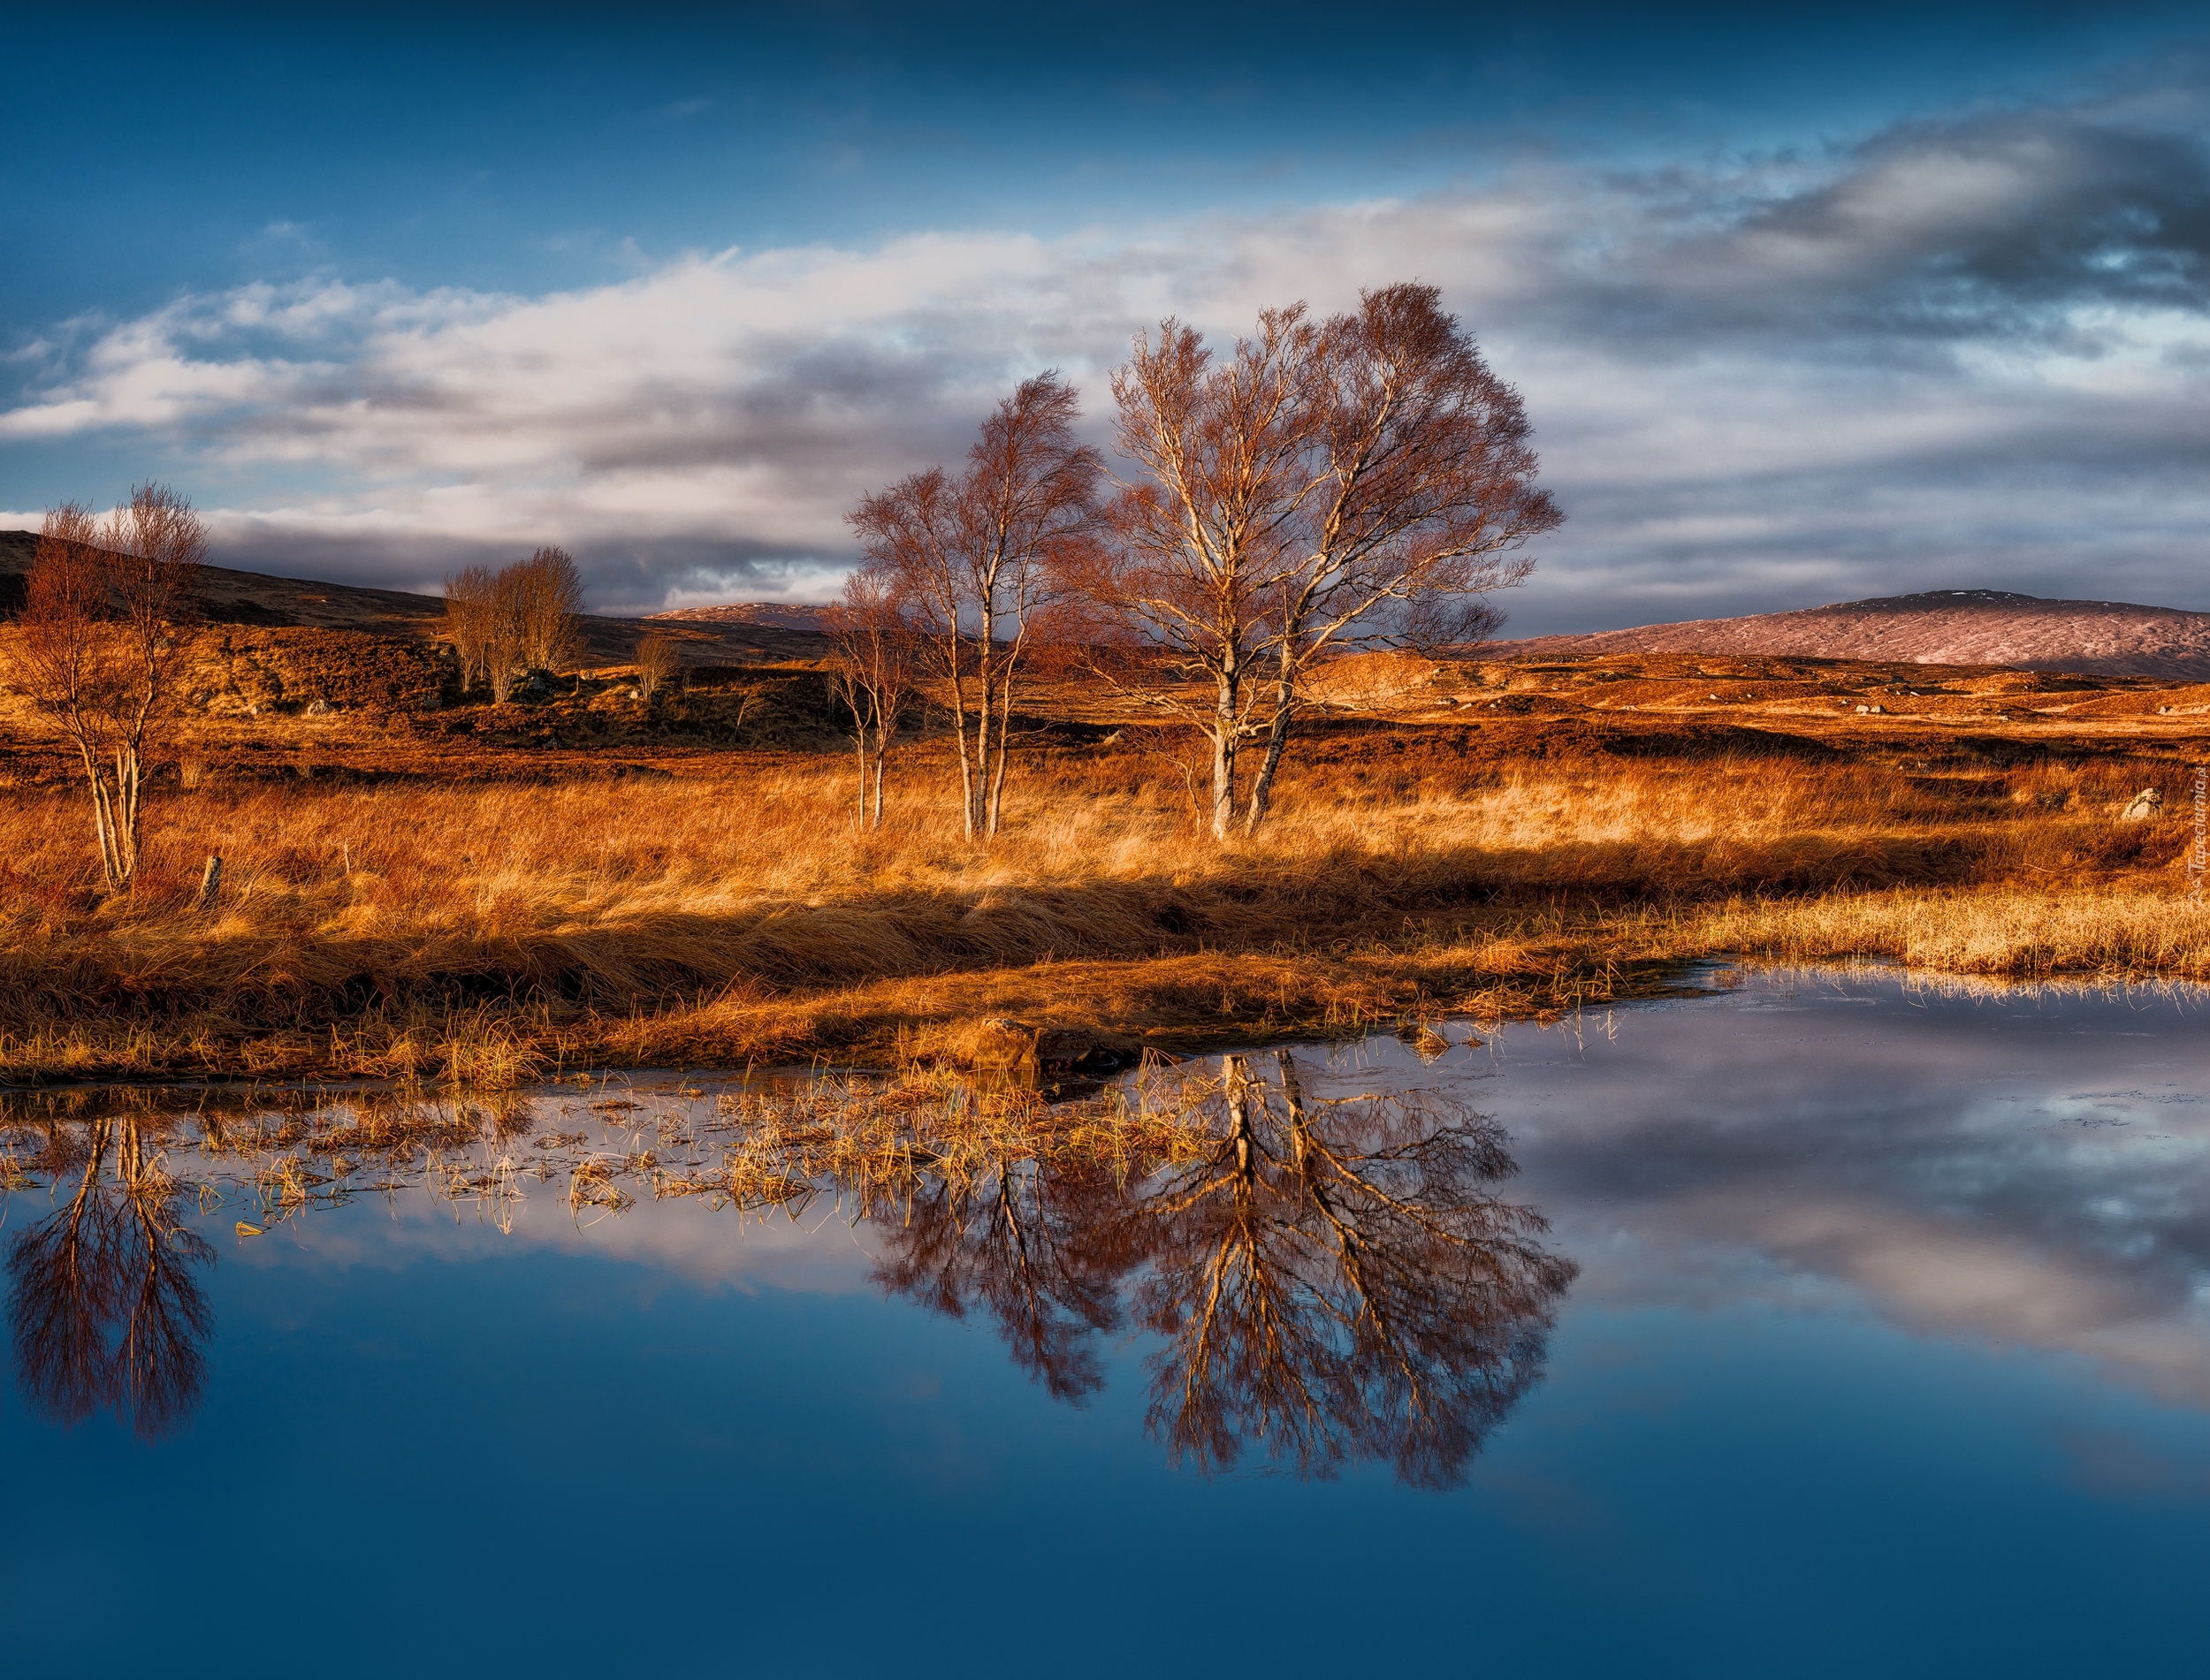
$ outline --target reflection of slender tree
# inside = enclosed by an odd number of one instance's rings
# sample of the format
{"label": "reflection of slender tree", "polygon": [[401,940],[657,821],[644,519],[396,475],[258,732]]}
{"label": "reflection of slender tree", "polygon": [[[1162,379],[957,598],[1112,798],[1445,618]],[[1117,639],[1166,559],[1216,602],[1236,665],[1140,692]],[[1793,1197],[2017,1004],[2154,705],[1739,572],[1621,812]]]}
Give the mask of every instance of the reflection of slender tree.
{"label": "reflection of slender tree", "polygon": [[1488,1433],[1539,1377],[1554,1305],[1576,1268],[1535,1243],[1547,1225],[1535,1211],[1497,1202],[1488,1187],[1513,1171],[1500,1130],[1475,1118],[1374,1103],[1315,1107],[1305,1099],[1292,1059],[1282,1053],[1279,1090],[1269,1093],[1241,1056],[1224,1057],[1212,1149],[1158,1182],[1117,1220],[1113,1246],[1149,1268],[1136,1298],[1140,1319],[1167,1342],[1155,1359],[1151,1425],[1177,1452],[1210,1468],[1232,1464],[1246,1435],[1268,1441],[1273,1456],[1307,1474],[1326,1474],[1347,1459],[1389,1459],[1405,1481],[1433,1488],[1455,1485]]}
{"label": "reflection of slender tree", "polygon": [[211,1330],[211,1314],[191,1268],[213,1250],[176,1218],[176,1187],[148,1160],[136,1120],[95,1120],[73,1192],[51,1215],[14,1238],[9,1256],[10,1312],[19,1378],[34,1408],[72,1425],[104,1405],[149,1439],[181,1424],[196,1404],[204,1378],[203,1341]]}
{"label": "reflection of slender tree", "polygon": [[899,1222],[881,1221],[887,1253],[873,1274],[880,1286],[954,1317],[964,1317],[970,1304],[987,1307],[1019,1365],[1058,1399],[1076,1401],[1102,1387],[1104,1376],[1090,1339],[1118,1321],[1116,1278],[1086,1239],[1116,1203],[1117,1191],[1110,1178],[1096,1171],[1048,1171],[1036,1162],[1000,1159],[980,1179],[956,1183],[938,1180],[918,1186]]}

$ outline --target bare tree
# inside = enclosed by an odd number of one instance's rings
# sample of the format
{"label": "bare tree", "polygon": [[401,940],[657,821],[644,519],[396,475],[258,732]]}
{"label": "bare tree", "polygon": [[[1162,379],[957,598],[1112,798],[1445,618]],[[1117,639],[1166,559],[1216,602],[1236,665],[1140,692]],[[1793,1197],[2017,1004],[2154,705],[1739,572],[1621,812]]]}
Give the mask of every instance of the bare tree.
{"label": "bare tree", "polygon": [[479,674],[487,684],[494,681],[492,665],[495,654],[495,579],[487,566],[474,566],[447,575],[445,581],[445,633],[461,666],[463,690],[472,686]]}
{"label": "bare tree", "polygon": [[[1532,570],[1518,549],[1563,518],[1534,481],[1537,466],[1519,395],[1492,373],[1432,287],[1406,284],[1364,293],[1360,309],[1314,324],[1302,304],[1261,313],[1256,334],[1216,361],[1193,331],[1170,319],[1115,375],[1118,450],[1139,469],[1108,508],[1109,541],[1083,577],[1084,594],[1104,613],[1098,641],[1120,640],[1129,690],[1203,728],[1213,747],[1212,832],[1224,840],[1239,811],[1247,832],[1262,820],[1313,665],[1350,646],[1459,644],[1486,635],[1501,619],[1486,597]],[[1262,734],[1267,749],[1245,800],[1238,783],[1239,748]],[[1161,665],[1192,687],[1145,683]]]}
{"label": "bare tree", "polygon": [[1322,419],[1310,398],[1324,340],[1300,305],[1262,312],[1256,334],[1217,362],[1195,331],[1170,318],[1162,323],[1158,345],[1139,335],[1132,359],[1113,375],[1118,450],[1140,469],[1106,508],[1107,542],[1087,557],[1081,589],[1113,628],[1188,687],[1132,686],[1155,705],[1201,729],[1212,746],[1212,833],[1225,839],[1237,808],[1238,751],[1254,732],[1253,678],[1278,629],[1280,595],[1303,559],[1303,512],[1321,490],[1315,452]]}
{"label": "bare tree", "polygon": [[16,661],[33,703],[74,745],[91,792],[97,845],[106,883],[113,891],[129,887],[138,869],[145,760],[157,726],[172,714],[177,668],[183,653],[179,627],[193,615],[206,545],[205,528],[186,498],[162,484],[134,486],[129,501],[102,522],[79,504],[50,510],[38,541],[16,641]]}
{"label": "bare tree", "polygon": [[634,660],[636,671],[639,697],[648,700],[674,675],[680,663],[674,639],[655,631],[641,636],[636,648]]}
{"label": "bare tree", "polygon": [[464,688],[480,673],[499,703],[509,698],[516,683],[532,671],[553,672],[573,664],[582,652],[583,589],[576,562],[562,549],[541,546],[528,559],[510,564],[495,572],[477,565],[446,576],[445,631],[461,666]]}
{"label": "bare tree", "polygon": [[881,828],[887,754],[911,697],[913,672],[911,630],[890,575],[863,570],[847,581],[843,600],[825,611],[824,623],[832,642],[831,675],[836,692],[850,716],[859,772],[858,810],[862,827]]}
{"label": "bare tree", "polygon": [[908,605],[924,663],[949,691],[965,832],[970,839],[999,832],[1014,697],[1024,657],[1074,552],[1087,538],[1101,466],[1096,452],[1074,441],[1078,394],[1055,371],[1025,381],[983,423],[964,473],[956,479],[934,468],[866,498],[848,518],[862,540],[866,568],[888,580]]}
{"label": "bare tree", "polygon": [[1503,620],[1489,595],[1523,581],[1535,562],[1519,551],[1531,537],[1555,529],[1564,518],[1548,494],[1535,486],[1537,464],[1520,395],[1492,372],[1433,286],[1400,284],[1362,293],[1360,309],[1326,323],[1306,399],[1314,414],[1318,490],[1301,509],[1304,552],[1284,579],[1272,650],[1276,688],[1264,758],[1249,793],[1246,827],[1258,827],[1290,734],[1305,673],[1318,661],[1353,646],[1460,647],[1485,637]]}
{"label": "bare tree", "polygon": [[558,672],[577,660],[583,647],[583,586],[576,563],[566,551],[557,547],[539,547],[530,559],[504,569],[500,578],[510,587],[519,664],[524,671]]}

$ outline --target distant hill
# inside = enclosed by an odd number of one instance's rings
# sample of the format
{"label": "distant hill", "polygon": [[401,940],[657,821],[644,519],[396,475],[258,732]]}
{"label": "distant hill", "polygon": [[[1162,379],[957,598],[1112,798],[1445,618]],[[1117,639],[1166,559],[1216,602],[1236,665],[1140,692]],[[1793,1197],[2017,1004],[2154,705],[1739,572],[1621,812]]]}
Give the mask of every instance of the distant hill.
{"label": "distant hill", "polygon": [[785,603],[749,603],[744,604],[674,609],[647,616],[655,622],[670,620],[698,624],[763,626],[797,631],[822,633],[822,605]]}
{"label": "distant hill", "polygon": [[[439,634],[445,609],[441,597],[256,574],[209,566],[202,577],[202,606],[211,622],[271,627],[293,627],[356,630],[392,636],[430,638]],[[680,642],[684,663],[692,665],[820,657],[827,643],[809,625],[733,619],[674,622],[591,616],[585,620],[585,662],[598,665],[631,661],[639,637],[656,631]],[[37,540],[34,532],[0,530],[0,618],[12,618],[19,610]]]}
{"label": "distant hill", "polygon": [[1574,635],[1556,635],[1483,644],[1481,656],[1493,658],[1597,657],[1635,653],[1756,654],[1955,665],[2005,665],[2031,670],[2210,680],[2210,614],[2117,602],[2055,600],[1990,589],[1940,590],[1847,603],[1781,613],[1681,622]]}

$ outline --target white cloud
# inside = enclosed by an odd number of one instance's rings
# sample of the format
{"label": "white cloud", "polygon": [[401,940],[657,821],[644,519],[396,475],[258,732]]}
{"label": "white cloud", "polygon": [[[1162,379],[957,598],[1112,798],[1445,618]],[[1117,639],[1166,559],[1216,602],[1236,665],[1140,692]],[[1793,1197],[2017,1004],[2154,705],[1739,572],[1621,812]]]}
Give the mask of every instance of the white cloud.
{"label": "white cloud", "polygon": [[2061,593],[2068,573],[2093,564],[2099,589],[2207,605],[2194,561],[2201,466],[2210,338],[2201,287],[2201,161],[2190,144],[2099,127],[2092,113],[2060,112],[1895,131],[1834,160],[1642,178],[1558,171],[1471,194],[1181,221],[1043,240],[1016,232],[917,235],[863,250],[818,247],[689,256],[622,284],[535,298],[327,281],[189,298],[95,336],[50,384],[0,418],[0,440],[148,437],[188,489],[197,470],[234,487],[215,522],[237,562],[420,583],[462,553],[561,539],[586,557],[603,606],[756,591],[775,567],[832,568],[848,551],[841,514],[864,490],[959,450],[979,414],[1016,377],[1055,364],[1085,384],[1094,411],[1131,333],[1171,310],[1224,335],[1290,297],[1340,308],[1363,285],[1411,277],[1436,282],[1527,396],[1551,480],[1570,515],[1518,627],[1718,612],[1904,588],[1991,583]]}

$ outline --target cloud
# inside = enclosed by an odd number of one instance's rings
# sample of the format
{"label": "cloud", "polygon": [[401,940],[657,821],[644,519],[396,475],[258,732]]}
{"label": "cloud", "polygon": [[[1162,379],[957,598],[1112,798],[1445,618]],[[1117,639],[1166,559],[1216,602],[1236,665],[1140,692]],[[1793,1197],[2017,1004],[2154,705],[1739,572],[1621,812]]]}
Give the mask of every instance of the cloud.
{"label": "cloud", "polygon": [[1920,587],[1989,585],[2210,605],[2198,564],[2210,362],[2210,164],[2194,132],[2160,106],[2153,125],[2115,105],[2007,110],[1896,126],[1833,152],[1642,171],[1529,167],[1476,191],[1091,231],[1048,241],[1017,232],[931,233],[856,250],[823,246],[689,255],[621,284],[537,298],[322,280],[193,297],[69,341],[51,380],[0,418],[0,440],[149,440],[187,487],[198,475],[229,486],[217,526],[233,562],[420,584],[459,560],[560,539],[583,554],[602,607],[651,607],[671,597],[824,589],[850,553],[840,515],[862,491],[957,450],[986,407],[1019,376],[1056,365],[1084,384],[1094,411],[1131,333],[1171,311],[1224,335],[1289,297],[1341,308],[1361,286],[1413,276],[1436,283],[1527,397],[1551,482],[1571,516],[1514,616],[1520,633],[1800,604]]}

